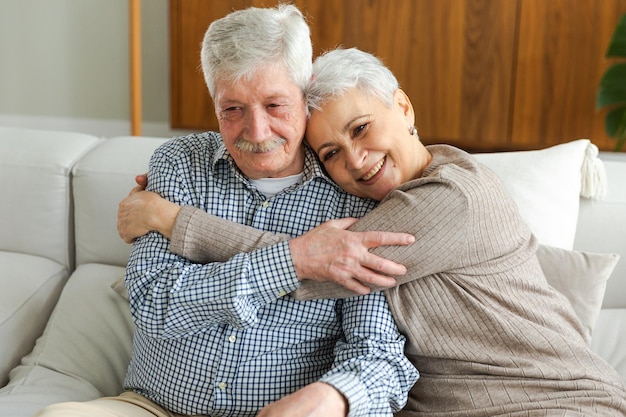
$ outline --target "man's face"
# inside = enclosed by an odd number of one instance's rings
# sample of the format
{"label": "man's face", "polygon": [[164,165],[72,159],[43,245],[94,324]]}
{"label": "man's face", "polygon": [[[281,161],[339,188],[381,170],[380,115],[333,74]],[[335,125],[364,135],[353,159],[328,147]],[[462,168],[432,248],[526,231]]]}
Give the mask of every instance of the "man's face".
{"label": "man's face", "polygon": [[217,81],[214,101],[221,134],[226,147],[234,159],[240,170],[248,177],[252,179],[284,177],[302,172],[304,157],[302,142],[306,125],[306,104],[301,89],[291,81],[282,65],[271,65],[258,70],[251,76],[235,82]]}

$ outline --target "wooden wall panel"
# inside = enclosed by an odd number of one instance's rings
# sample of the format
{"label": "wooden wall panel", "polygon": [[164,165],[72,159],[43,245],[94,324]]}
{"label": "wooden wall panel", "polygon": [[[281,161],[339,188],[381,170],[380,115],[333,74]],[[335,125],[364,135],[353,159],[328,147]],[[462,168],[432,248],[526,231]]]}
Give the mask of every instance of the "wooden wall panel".
{"label": "wooden wall panel", "polygon": [[513,146],[517,148],[539,148],[580,138],[589,138],[602,149],[612,150],[615,144],[614,140],[607,137],[604,130],[604,112],[595,111],[595,97],[598,83],[609,63],[603,57],[620,15],[626,12],[626,0],[523,0],[521,9],[519,51],[517,66],[514,109],[514,117],[511,134]]}
{"label": "wooden wall panel", "polygon": [[[337,46],[356,47],[378,55],[395,73],[414,105],[419,133],[424,143],[449,143],[471,151],[535,149],[584,137],[590,138],[604,150],[611,150],[615,142],[604,134],[604,112],[595,111],[595,95],[599,79],[610,63],[603,56],[619,16],[626,11],[626,0],[295,0],[295,4],[306,14],[311,28],[315,55]],[[170,0],[171,46],[171,127],[199,130],[218,128],[212,105],[201,74],[199,56],[201,38],[210,22],[234,10],[253,6],[266,7],[275,5],[281,0]]]}
{"label": "wooden wall panel", "polygon": [[[204,82],[200,67],[200,44],[206,28],[216,15],[226,14],[235,5],[233,1],[226,2],[191,0],[170,0],[170,117],[172,127],[187,129],[213,129],[217,124],[211,100]],[[239,1],[237,5],[243,7],[245,1]]]}
{"label": "wooden wall panel", "polygon": [[[318,0],[302,0],[294,2],[307,16],[311,29],[315,54],[339,46],[356,47],[378,55],[396,75],[413,102],[417,116],[417,125],[424,142],[445,142],[463,145],[459,138],[471,139],[473,147],[482,149],[494,147],[505,137],[509,123],[508,112],[485,123],[493,113],[510,107],[510,94],[516,14],[518,0],[497,1],[483,0],[396,0],[392,3],[384,1],[345,0],[341,2]],[[171,117],[173,127],[193,129],[218,129],[213,109],[199,69],[199,47],[204,31],[211,21],[233,10],[253,6],[272,6],[279,1],[242,0],[225,2],[201,0],[170,0],[172,38],[171,51],[172,58]]]}
{"label": "wooden wall panel", "polygon": [[[416,114],[423,119],[422,135],[426,142],[442,142],[454,144],[467,149],[478,150],[492,149],[500,146],[507,136],[510,120],[511,94],[518,1],[467,0],[454,0],[445,2],[425,2],[424,10],[418,14],[420,26],[416,35],[427,40],[422,48],[416,50],[413,55],[413,66],[418,70],[411,96],[417,104]],[[420,98],[421,87],[430,83],[434,84],[428,92],[428,97]],[[435,3],[439,9],[431,10]]]}

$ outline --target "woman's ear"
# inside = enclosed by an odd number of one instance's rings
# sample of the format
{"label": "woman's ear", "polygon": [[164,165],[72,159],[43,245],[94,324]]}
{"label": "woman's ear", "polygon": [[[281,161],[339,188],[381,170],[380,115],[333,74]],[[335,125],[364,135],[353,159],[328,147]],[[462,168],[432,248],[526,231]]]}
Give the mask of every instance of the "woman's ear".
{"label": "woman's ear", "polygon": [[413,126],[415,123],[415,117],[413,108],[410,99],[402,89],[397,89],[394,93],[393,97],[394,101],[394,105],[401,111],[406,120],[407,126]]}

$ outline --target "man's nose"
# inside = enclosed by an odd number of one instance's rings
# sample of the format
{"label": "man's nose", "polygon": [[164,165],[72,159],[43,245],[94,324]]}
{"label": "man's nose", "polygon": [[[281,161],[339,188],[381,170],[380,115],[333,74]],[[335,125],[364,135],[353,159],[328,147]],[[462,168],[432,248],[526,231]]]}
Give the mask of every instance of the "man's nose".
{"label": "man's nose", "polygon": [[248,116],[246,121],[248,134],[248,141],[260,143],[271,137],[271,132],[269,118],[267,113],[260,109],[252,109],[248,112]]}

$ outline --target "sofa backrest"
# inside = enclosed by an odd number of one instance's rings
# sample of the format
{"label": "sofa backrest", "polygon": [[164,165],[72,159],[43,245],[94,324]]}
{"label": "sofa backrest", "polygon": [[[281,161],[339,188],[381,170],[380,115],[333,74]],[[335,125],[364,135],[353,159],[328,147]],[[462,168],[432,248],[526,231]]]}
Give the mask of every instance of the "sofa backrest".
{"label": "sofa backrest", "polygon": [[599,157],[603,160],[607,178],[607,195],[600,200],[581,199],[580,204],[577,229],[574,247],[579,250],[602,253],[618,253],[620,258],[608,282],[602,308],[626,308],[626,246],[626,153],[619,153],[601,152]]}
{"label": "sofa backrest", "polygon": [[79,133],[0,127],[0,250],[41,256],[55,261],[71,270],[73,266],[74,253],[73,248],[73,227],[71,189],[71,169],[77,160],[100,141],[97,137]]}
{"label": "sofa backrest", "polygon": [[129,257],[131,246],[125,243],[118,235],[116,226],[118,204],[135,185],[135,175],[147,172],[149,159],[157,147],[167,140],[163,138],[135,137],[128,136],[105,139],[78,162],[73,171],[73,189],[75,209],[76,264],[97,263],[125,266]]}

